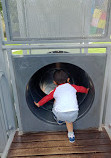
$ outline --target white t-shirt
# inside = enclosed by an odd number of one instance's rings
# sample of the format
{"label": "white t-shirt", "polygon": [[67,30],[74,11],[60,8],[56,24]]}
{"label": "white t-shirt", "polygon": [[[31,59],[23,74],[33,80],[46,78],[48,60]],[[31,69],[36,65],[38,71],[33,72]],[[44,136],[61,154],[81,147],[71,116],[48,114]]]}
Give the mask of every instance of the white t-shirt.
{"label": "white t-shirt", "polygon": [[66,112],[79,110],[78,105],[76,93],[77,91],[73,86],[68,83],[64,83],[66,84],[62,84],[60,85],[55,89],[53,97],[55,98],[54,104],[53,107],[56,112]]}
{"label": "white t-shirt", "polygon": [[79,110],[78,105],[77,99],[76,92],[85,93],[87,94],[88,93],[88,89],[82,86],[78,86],[73,84],[72,85],[68,83],[63,83],[65,84],[62,84],[58,86],[51,92],[40,100],[40,101],[37,103],[41,106],[45,104],[47,102],[54,98],[55,99],[54,103],[53,108],[56,112],[66,112]]}

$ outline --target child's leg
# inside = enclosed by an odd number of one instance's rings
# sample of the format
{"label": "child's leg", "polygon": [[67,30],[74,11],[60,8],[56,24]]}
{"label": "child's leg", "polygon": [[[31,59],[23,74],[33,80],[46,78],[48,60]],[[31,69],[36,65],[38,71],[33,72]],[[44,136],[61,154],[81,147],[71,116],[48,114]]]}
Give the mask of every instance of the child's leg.
{"label": "child's leg", "polygon": [[75,140],[75,138],[73,130],[73,122],[70,123],[66,121],[66,125],[68,132],[68,137],[70,142],[73,143]]}
{"label": "child's leg", "polygon": [[58,120],[56,116],[55,117],[55,113],[53,116],[55,120],[57,123],[57,124],[61,125],[66,122],[59,120]]}
{"label": "child's leg", "polygon": [[70,123],[66,121],[66,125],[68,132],[73,132],[73,122]]}
{"label": "child's leg", "polygon": [[59,125],[62,125],[64,123],[66,122],[60,120],[59,117],[60,119],[61,113],[59,112],[57,112],[53,109],[52,108],[53,116],[54,118]]}

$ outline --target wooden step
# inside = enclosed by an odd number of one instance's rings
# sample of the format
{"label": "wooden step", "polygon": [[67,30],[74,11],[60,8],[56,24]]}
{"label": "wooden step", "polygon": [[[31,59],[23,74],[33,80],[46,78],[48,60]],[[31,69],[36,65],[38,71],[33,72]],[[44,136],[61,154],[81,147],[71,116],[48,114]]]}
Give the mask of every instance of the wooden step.
{"label": "wooden step", "polygon": [[8,157],[25,158],[30,158],[34,157],[41,158],[60,158],[87,158],[110,158],[111,156],[111,141],[108,136],[106,131],[104,129],[101,131],[96,130],[98,129],[95,129],[91,130],[79,130],[75,131],[76,140],[74,143],[70,143],[67,137],[67,132],[48,132],[30,133],[24,134],[21,136],[16,133],[13,141],[10,148],[8,155]]}

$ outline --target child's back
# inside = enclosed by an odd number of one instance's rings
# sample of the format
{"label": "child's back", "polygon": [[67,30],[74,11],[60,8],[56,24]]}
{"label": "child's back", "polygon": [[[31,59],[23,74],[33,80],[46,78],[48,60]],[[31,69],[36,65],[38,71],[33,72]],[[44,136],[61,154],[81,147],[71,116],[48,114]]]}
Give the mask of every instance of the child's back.
{"label": "child's back", "polygon": [[53,95],[55,99],[54,106],[54,110],[58,112],[65,112],[74,111],[78,110],[78,105],[76,96],[76,92],[77,92],[75,88],[71,85],[69,83],[65,83],[60,85],[55,89],[54,94],[55,95]]}

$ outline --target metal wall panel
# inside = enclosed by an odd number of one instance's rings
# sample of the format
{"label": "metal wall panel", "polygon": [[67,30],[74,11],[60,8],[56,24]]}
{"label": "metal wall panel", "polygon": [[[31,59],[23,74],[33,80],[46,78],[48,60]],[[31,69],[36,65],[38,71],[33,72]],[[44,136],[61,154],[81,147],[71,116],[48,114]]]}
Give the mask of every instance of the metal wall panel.
{"label": "metal wall panel", "polygon": [[79,38],[80,40],[83,38],[88,40],[93,39],[97,39],[103,37],[104,39],[107,35],[108,29],[108,24],[110,8],[110,1],[108,0],[77,0],[42,0],[18,0],[20,1],[14,0],[10,0],[4,1],[2,0],[4,13],[5,17],[5,20],[8,26],[6,30],[12,40],[32,40],[30,39],[37,40],[47,40],[45,41],[52,40],[67,40],[65,41],[77,39]]}
{"label": "metal wall panel", "polygon": [[85,129],[91,127],[99,127],[100,115],[101,103],[102,89],[103,85],[105,68],[106,60],[106,54],[95,54],[97,55],[91,54],[49,54],[51,55],[46,54],[46,55],[27,56],[21,57],[13,57],[13,62],[15,74],[17,90],[18,94],[20,113],[21,117],[22,127],[24,132],[33,131],[47,131],[64,130],[66,129],[64,125],[62,126],[54,125],[46,122],[39,119],[32,113],[28,107],[26,100],[26,87],[30,79],[36,71],[49,64],[59,62],[64,62],[73,64],[80,67],[81,68],[86,71],[91,78],[94,84],[95,90],[95,98],[91,108],[90,109],[85,116],[78,120],[75,125],[75,128],[81,129]]}
{"label": "metal wall panel", "polygon": [[0,137],[0,152],[3,152],[4,149],[9,135],[10,135],[11,130],[14,130],[15,128],[15,124],[13,106],[11,99],[10,91],[9,88],[7,79],[6,79],[4,74],[2,73],[4,72],[0,72],[0,134],[1,132]]}
{"label": "metal wall panel", "polygon": [[0,153],[2,153],[5,147],[7,140],[7,133],[5,128],[5,124],[3,114],[2,107],[1,103],[2,105],[1,100],[0,98]]}

